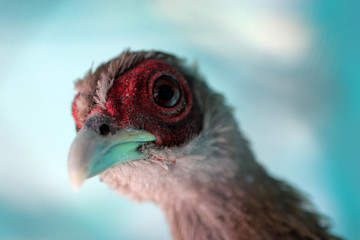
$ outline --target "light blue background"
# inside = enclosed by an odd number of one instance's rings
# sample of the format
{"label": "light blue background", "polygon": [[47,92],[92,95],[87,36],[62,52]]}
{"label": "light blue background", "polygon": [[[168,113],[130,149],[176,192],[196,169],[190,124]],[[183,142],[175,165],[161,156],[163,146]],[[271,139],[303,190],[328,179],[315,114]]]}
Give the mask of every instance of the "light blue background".
{"label": "light blue background", "polygon": [[349,239],[360,239],[360,162],[359,138],[360,134],[360,24],[359,1],[254,0],[144,1],[50,1],[0,0],[0,239],[47,239],[51,240],[74,239],[170,239],[170,233],[162,212],[152,203],[136,204],[110,190],[96,178],[88,180],[78,194],[72,193],[68,179],[66,163],[69,146],[75,135],[75,128],[70,112],[70,106],[74,96],[73,81],[82,76],[92,66],[96,67],[129,47],[134,50],[157,49],[171,52],[199,63],[200,70],[213,88],[224,94],[232,106],[244,132],[250,140],[257,158],[273,175],[286,180],[304,191],[320,211],[330,217],[334,232]]}

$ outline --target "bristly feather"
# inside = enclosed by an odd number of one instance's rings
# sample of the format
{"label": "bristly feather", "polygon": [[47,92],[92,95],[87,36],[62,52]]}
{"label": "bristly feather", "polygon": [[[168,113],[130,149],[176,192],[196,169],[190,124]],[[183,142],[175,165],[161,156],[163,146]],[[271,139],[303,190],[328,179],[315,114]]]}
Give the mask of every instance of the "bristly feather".
{"label": "bristly feather", "polygon": [[328,233],[328,226],[323,224],[325,218],[315,212],[304,197],[285,183],[270,177],[262,167],[256,162],[247,142],[240,132],[231,110],[226,104],[223,97],[209,89],[202,77],[193,69],[187,68],[184,62],[168,54],[153,51],[149,52],[132,52],[126,51],[116,58],[100,66],[94,74],[90,70],[83,80],[78,81],[76,87],[81,92],[77,104],[79,114],[84,121],[95,104],[103,107],[108,92],[116,78],[144,59],[159,58],[175,67],[186,79],[204,114],[203,129],[199,135],[193,136],[183,145],[172,147],[161,147],[153,145],[144,145],[141,150],[149,156],[145,159],[130,161],[114,166],[100,174],[100,178],[120,194],[124,194],[138,201],[154,201],[164,210],[171,226],[174,239],[241,239],[245,240],[256,239],[262,240],[279,239],[287,239],[328,240],[337,238]]}

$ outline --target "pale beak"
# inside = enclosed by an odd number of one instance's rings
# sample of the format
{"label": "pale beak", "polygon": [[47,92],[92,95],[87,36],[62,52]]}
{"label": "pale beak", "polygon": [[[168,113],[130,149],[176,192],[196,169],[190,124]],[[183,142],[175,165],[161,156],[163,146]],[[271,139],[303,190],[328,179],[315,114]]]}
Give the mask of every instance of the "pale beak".
{"label": "pale beak", "polygon": [[71,146],[68,158],[68,170],[71,184],[74,191],[78,190],[81,185],[86,179],[96,175],[105,170],[119,163],[146,157],[146,155],[138,151],[140,145],[146,142],[155,141],[156,137],[152,134],[146,131],[133,129],[121,130],[114,130],[110,131],[111,124],[104,123],[109,128],[106,134],[96,130],[105,125],[101,121],[105,117],[97,115],[98,116],[92,116],[90,120],[88,119],[78,133]]}

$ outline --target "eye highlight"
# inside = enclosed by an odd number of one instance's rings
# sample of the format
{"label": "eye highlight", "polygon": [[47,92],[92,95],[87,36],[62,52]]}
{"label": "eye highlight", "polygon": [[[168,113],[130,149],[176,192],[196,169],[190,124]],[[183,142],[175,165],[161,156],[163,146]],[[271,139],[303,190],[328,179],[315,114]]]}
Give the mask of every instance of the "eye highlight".
{"label": "eye highlight", "polygon": [[155,80],[153,87],[153,98],[156,104],[162,107],[169,108],[174,107],[179,101],[181,97],[181,93],[179,85],[174,77],[167,75],[162,75]]}

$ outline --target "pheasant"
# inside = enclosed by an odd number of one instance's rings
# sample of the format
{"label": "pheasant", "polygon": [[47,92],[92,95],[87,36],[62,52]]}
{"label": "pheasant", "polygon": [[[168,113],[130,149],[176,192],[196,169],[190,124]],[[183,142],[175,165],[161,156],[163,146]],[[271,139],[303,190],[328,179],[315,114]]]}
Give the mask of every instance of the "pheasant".
{"label": "pheasant", "polygon": [[257,163],[247,141],[240,131],[231,109],[226,104],[223,96],[210,89],[195,67],[188,66],[185,61],[170,54],[156,51],[124,51],[121,55],[98,67],[94,73],[90,70],[83,79],[78,80],[75,84],[75,88],[78,92],[72,104],[72,113],[76,123],[77,135],[71,146],[68,159],[68,168],[70,180],[74,189],[78,189],[86,179],[99,174],[101,180],[119,193],[138,201],[153,201],[164,211],[170,225],[173,238],[178,240],[197,239],[240,239],[247,240],[290,239],[318,240],[340,239],[331,234],[326,219],[315,211],[307,200],[293,188],[284,182],[269,176],[265,169]]}

